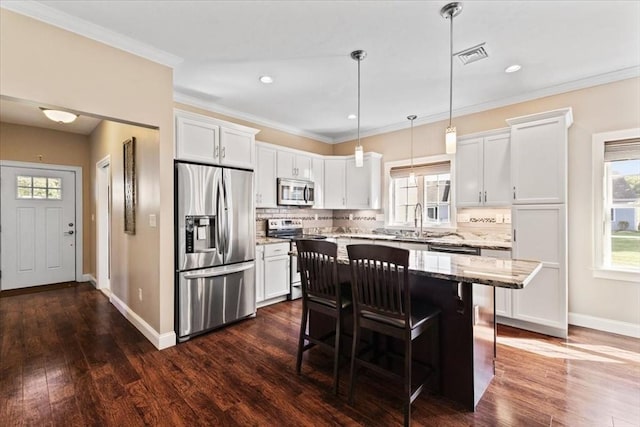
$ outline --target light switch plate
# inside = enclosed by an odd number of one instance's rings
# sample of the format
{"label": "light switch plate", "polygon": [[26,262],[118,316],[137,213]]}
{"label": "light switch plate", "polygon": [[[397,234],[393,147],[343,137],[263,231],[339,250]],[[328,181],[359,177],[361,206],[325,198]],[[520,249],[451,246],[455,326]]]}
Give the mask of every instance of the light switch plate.
{"label": "light switch plate", "polygon": [[504,215],[504,223],[509,224],[511,224],[511,214],[509,213]]}
{"label": "light switch plate", "polygon": [[354,214],[349,214],[349,220],[352,221],[353,221],[354,216],[352,215]]}
{"label": "light switch plate", "polygon": [[154,228],[157,226],[156,215],[154,214],[150,214],[149,217],[149,226]]}
{"label": "light switch plate", "polygon": [[500,224],[503,223],[504,219],[504,215],[502,214],[496,214],[495,219],[496,219],[496,223]]}

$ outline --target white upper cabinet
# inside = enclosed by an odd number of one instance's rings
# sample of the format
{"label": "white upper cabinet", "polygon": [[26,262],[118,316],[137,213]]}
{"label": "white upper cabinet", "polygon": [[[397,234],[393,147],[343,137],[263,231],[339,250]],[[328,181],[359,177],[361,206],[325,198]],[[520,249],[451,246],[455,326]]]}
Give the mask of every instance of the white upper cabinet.
{"label": "white upper cabinet", "polygon": [[255,135],[258,130],[213,118],[184,111],[175,110],[176,143],[175,159],[184,160],[202,163],[236,167],[248,169],[254,169],[255,163]]}
{"label": "white upper cabinet", "polygon": [[219,126],[209,123],[184,117],[176,116],[176,158],[182,160],[187,160],[205,163],[217,163],[217,158],[219,154]]}
{"label": "white upper cabinet", "polygon": [[324,199],[324,207],[327,209],[345,209],[346,207],[345,184],[347,160],[343,158],[337,158],[333,159],[329,158],[325,158],[324,173],[324,186],[325,190]]}
{"label": "white upper cabinet", "polygon": [[381,163],[381,155],[374,153],[366,153],[364,157],[363,167],[359,168],[355,168],[355,158],[349,158],[346,162],[346,187],[345,191],[346,201],[346,207],[349,209],[379,209],[381,201],[380,191]]}
{"label": "white upper cabinet", "polygon": [[506,120],[511,126],[511,175],[513,204],[566,203],[567,176],[567,129],[572,123],[571,109],[562,109],[530,116],[516,118]]}
{"label": "white upper cabinet", "polygon": [[256,207],[263,208],[272,208],[277,207],[276,190],[276,168],[277,154],[275,149],[258,143],[256,146],[256,167],[255,171]]}
{"label": "white upper cabinet", "polygon": [[456,203],[458,207],[483,206],[507,206],[511,204],[510,193],[510,140],[508,132],[501,134],[461,140],[458,144],[456,159],[456,190],[457,198]]}
{"label": "white upper cabinet", "polygon": [[312,160],[312,172],[310,180],[314,182],[314,199],[315,197],[313,208],[317,208],[321,209],[324,208],[324,159],[315,157]]}
{"label": "white upper cabinet", "polygon": [[290,151],[278,150],[277,157],[277,178],[289,178],[296,179],[311,180],[312,172],[312,157],[295,153]]}
{"label": "white upper cabinet", "polygon": [[238,130],[221,127],[220,132],[220,153],[219,160],[221,164],[236,167],[250,169],[254,169],[255,164],[254,157],[255,147],[254,149],[255,134]]}

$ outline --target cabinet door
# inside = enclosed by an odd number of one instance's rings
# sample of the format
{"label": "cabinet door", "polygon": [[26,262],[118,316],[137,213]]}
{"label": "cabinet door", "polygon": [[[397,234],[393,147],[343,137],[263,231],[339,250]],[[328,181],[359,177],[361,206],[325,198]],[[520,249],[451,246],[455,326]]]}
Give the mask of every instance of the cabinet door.
{"label": "cabinet door", "polygon": [[219,126],[208,123],[179,116],[176,119],[176,158],[180,160],[186,160],[210,164],[218,163],[219,147]]}
{"label": "cabinet door", "polygon": [[295,171],[297,179],[311,180],[312,176],[312,159],[310,156],[300,155],[295,155]]}
{"label": "cabinet door", "polygon": [[266,257],[264,261],[264,299],[266,300],[287,294],[290,292],[289,287],[289,274],[290,258],[287,254],[282,256]]}
{"label": "cabinet door", "polygon": [[314,194],[315,198],[313,208],[324,208],[324,160],[321,158],[313,158],[312,163],[312,174],[310,180],[314,182]]}
{"label": "cabinet door", "polygon": [[564,205],[536,205],[534,206],[514,206],[512,210],[512,221],[514,226],[513,247],[513,258],[537,260],[542,262],[542,269],[524,289],[513,291],[513,318],[561,329],[566,331],[568,318],[566,260],[566,209]]}
{"label": "cabinet door", "polygon": [[264,246],[260,245],[256,245],[256,258],[255,262],[256,268],[255,267],[256,281],[255,279],[256,287],[256,303],[261,302],[265,299],[264,296],[265,291],[264,286],[265,283],[264,278]]}
{"label": "cabinet door", "polygon": [[254,155],[254,135],[249,133],[223,127],[220,130],[220,163],[229,166],[249,169],[253,170],[255,166]]}
{"label": "cabinet door", "polygon": [[466,141],[462,141],[458,144],[456,152],[456,204],[459,207],[472,206],[478,206],[482,205],[483,198],[482,189],[483,167],[483,138],[475,138]]}
{"label": "cabinet door", "polygon": [[370,195],[371,183],[370,179],[371,173],[371,159],[365,158],[363,163],[363,167],[359,168],[355,167],[355,159],[348,159],[346,162],[346,208],[351,209],[367,209],[370,205]]}
{"label": "cabinet door", "polygon": [[564,203],[566,190],[567,148],[566,126],[564,117],[558,117],[514,125],[511,129],[511,172],[513,204]]}
{"label": "cabinet door", "polygon": [[483,170],[483,204],[486,206],[510,206],[512,195],[510,182],[510,138],[508,134],[484,138],[484,144],[483,157],[484,161]]}
{"label": "cabinet door", "polygon": [[331,190],[325,191],[324,198],[324,205],[325,209],[345,209],[345,175],[346,161],[343,159],[325,159],[325,165],[324,188]]}
{"label": "cabinet door", "polygon": [[274,149],[258,145],[256,148],[256,158],[257,156],[255,177],[256,181],[256,207],[265,208],[272,208],[277,207],[276,200],[276,189],[277,185],[276,176],[276,150]]}
{"label": "cabinet door", "polygon": [[[504,288],[495,288],[495,311],[496,315],[506,317],[512,317],[512,290]],[[511,259],[511,251],[505,250],[497,250],[481,249],[481,256],[505,259]]]}
{"label": "cabinet door", "polygon": [[295,171],[295,154],[291,152],[287,151],[283,151],[277,150],[277,178],[296,178]]}

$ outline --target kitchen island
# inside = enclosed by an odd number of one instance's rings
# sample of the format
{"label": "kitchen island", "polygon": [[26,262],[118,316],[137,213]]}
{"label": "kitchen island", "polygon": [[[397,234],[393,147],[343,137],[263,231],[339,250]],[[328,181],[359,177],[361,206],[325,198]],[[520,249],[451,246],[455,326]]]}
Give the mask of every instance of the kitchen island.
{"label": "kitchen island", "polygon": [[[535,261],[502,259],[486,257],[411,250],[409,259],[410,281],[412,301],[424,301],[441,308],[439,350],[440,382],[432,387],[445,397],[460,403],[466,409],[473,411],[495,374],[494,364],[496,353],[496,330],[494,309],[495,287],[523,289],[541,269],[541,263]],[[322,336],[333,327],[331,320],[313,312],[309,322],[309,332],[316,336]],[[425,362],[433,360],[434,355],[426,340],[421,337],[414,341],[414,359]],[[350,275],[346,246],[338,245],[339,276],[341,281],[349,281]],[[351,335],[352,322],[347,322],[342,332],[347,336]]]}

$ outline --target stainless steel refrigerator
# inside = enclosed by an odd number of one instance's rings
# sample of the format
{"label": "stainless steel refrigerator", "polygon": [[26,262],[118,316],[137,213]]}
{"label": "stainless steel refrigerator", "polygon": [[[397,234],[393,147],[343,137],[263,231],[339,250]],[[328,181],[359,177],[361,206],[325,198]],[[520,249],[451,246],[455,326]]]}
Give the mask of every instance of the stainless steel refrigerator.
{"label": "stainless steel refrigerator", "polygon": [[175,163],[176,213],[176,331],[179,341],[185,341],[194,336],[255,314],[255,229],[253,187],[253,172],[214,166],[177,162]]}

